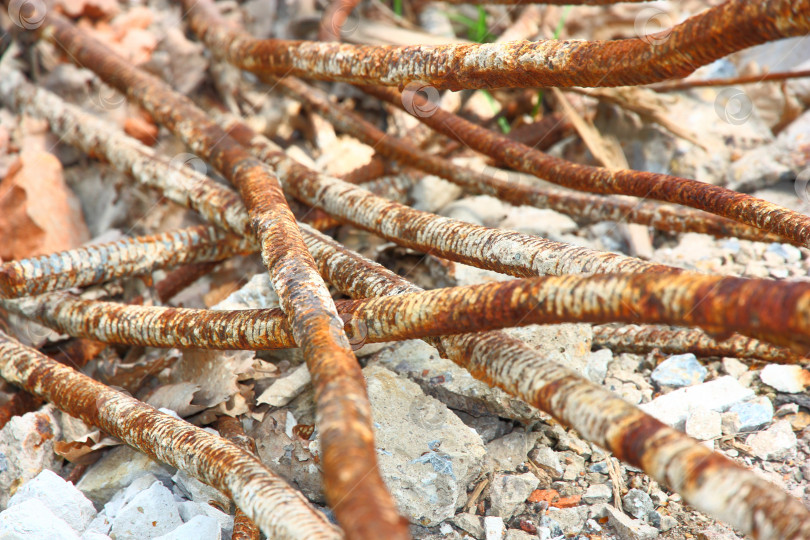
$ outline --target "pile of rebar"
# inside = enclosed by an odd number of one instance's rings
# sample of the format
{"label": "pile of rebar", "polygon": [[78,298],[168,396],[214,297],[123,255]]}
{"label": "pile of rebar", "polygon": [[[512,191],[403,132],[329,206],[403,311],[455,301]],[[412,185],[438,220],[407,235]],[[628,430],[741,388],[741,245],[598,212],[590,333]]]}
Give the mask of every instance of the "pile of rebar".
{"label": "pile of rebar", "polygon": [[[301,347],[314,383],[326,497],[340,524],[339,530],[254,456],[238,425],[223,419],[217,425],[225,437],[215,436],[104,385],[0,332],[0,375],[24,391],[3,407],[3,418],[30,410],[44,400],[155,458],[183,470],[231,496],[240,509],[239,530],[257,534],[251,520],[270,538],[408,539],[410,535],[377,469],[370,405],[353,347],[359,331],[366,342],[424,338],[477,378],[523,399],[682,495],[688,503],[759,539],[810,539],[810,513],[800,502],[766,481],[499,330],[511,326],[573,322],[672,325],[683,329],[599,326],[596,340],[618,350],[683,352],[801,364],[810,342],[810,283],[702,275],[630,257],[583,248],[530,235],[474,225],[417,210],[378,194],[407,189],[408,185],[347,182],[310,169],[232,116],[209,113],[162,81],[136,67],[55,12],[25,12],[36,23],[27,33],[54,44],[72,62],[88,69],[144,109],[233,185],[232,190],[190,167],[177,164],[110,125],[31,83],[7,62],[0,63],[0,100],[6,107],[43,120],[63,140],[198,213],[212,224],[0,264],[0,308],[80,339],[77,343],[248,350]],[[745,194],[675,176],[579,165],[551,156],[439,108],[416,117],[427,126],[511,168],[560,185],[553,189],[503,180],[458,165],[391,136],[298,78],[350,82],[377,98],[416,113],[431,105],[418,93],[408,107],[397,89],[414,82],[437,89],[640,85],[682,77],[722,56],[760,43],[810,33],[810,0],[728,1],[667,30],[667,40],[549,41],[437,46],[377,47],[328,42],[258,40],[221,18],[211,0],[181,0],[186,23],[216,57],[250,71],[327,119],[339,130],[373,146],[379,157],[443,177],[470,192],[566,213],[581,222],[610,221],[637,223],[672,232],[695,232],[810,247],[810,217]],[[225,258],[259,251],[281,302],[278,310],[212,311],[117,303],[81,298],[73,289],[179,266],[159,287],[162,301]],[[310,224],[348,224],[422,253],[514,276],[514,281],[425,291],[295,219],[290,204],[311,207]],[[355,300],[334,302],[326,283]],[[104,346],[82,348],[84,363]]]}

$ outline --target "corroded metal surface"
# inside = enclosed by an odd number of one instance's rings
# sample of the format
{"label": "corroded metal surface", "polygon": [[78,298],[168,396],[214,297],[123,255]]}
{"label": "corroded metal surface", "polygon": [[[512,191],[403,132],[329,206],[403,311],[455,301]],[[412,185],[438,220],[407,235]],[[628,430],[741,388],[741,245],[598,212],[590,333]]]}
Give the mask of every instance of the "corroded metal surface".
{"label": "corroded metal surface", "polygon": [[183,0],[191,26],[213,49],[225,54],[229,62],[249,71],[364,84],[403,86],[414,81],[440,89],[519,87],[619,86],[645,84],[688,75],[698,68],[733,52],[772,40],[804,35],[810,31],[810,0],[729,0],[656,35],[656,40],[642,37],[610,41],[521,41],[499,44],[469,44],[434,46],[379,47],[322,42],[276,40],[260,40],[232,31],[226,24],[207,24],[217,15],[212,2]]}
{"label": "corroded metal surface", "polygon": [[251,241],[232,235],[226,234],[211,226],[198,226],[159,234],[132,238],[104,244],[91,245],[33,258],[7,262],[0,265],[0,297],[11,298],[40,294],[50,291],[100,283],[119,277],[145,274],[157,269],[205,261],[217,261],[239,254],[246,254],[255,251]]}
{"label": "corroded metal surface", "polygon": [[[668,275],[652,273],[541,277],[435,290],[337,303],[340,313],[362,323],[364,341],[379,342],[447,335],[529,325],[574,322],[641,322],[700,327],[715,334],[728,335],[736,332],[790,347],[801,354],[810,348],[810,321],[804,314],[810,303],[810,283],[709,276],[685,273]],[[295,342],[281,310],[210,310],[133,306],[77,299],[69,295],[57,293],[21,301],[3,300],[4,308],[37,320],[62,332],[112,343],[129,343],[149,346],[217,349],[265,349],[294,347]],[[366,282],[365,278],[329,273],[329,278],[339,283]],[[389,279],[377,278],[387,286]]]}
{"label": "corroded metal surface", "polygon": [[[374,147],[377,152],[408,166],[413,167],[446,179],[473,193],[491,195],[514,205],[528,205],[556,210],[586,222],[603,221],[631,222],[649,225],[661,230],[676,232],[698,232],[720,236],[734,236],[742,239],[776,241],[779,237],[750,226],[741,225],[733,221],[691,209],[658,204],[651,202],[593,195],[532,185],[517,179],[499,178],[494,168],[483,172],[461,167],[449,161],[422,151],[407,142],[388,135],[357,114],[329,100],[326,94],[292,77],[276,78],[264,77],[276,88],[314,109],[341,130]],[[564,185],[580,189],[590,181],[594,175],[577,183],[567,179],[581,177],[589,169],[597,172],[602,169],[584,167],[558,158],[553,158],[527,147],[523,147],[525,151],[519,160],[510,158],[506,165],[523,164],[521,170]],[[444,117],[454,117],[449,113],[435,109],[435,105],[426,101],[409,108],[407,100],[395,90],[365,87],[367,91],[377,97],[383,97],[411,112],[425,110],[444,118],[435,121],[423,120],[430,126],[443,125],[443,133],[466,143],[470,138],[464,130],[474,124],[456,117],[465,135],[457,134],[458,128],[447,123]],[[543,176],[526,164],[527,156],[553,163],[549,167],[555,169],[557,178]],[[475,133],[484,132],[492,138],[510,139],[475,125]],[[651,174],[634,171],[622,171],[632,178],[637,177],[642,180]],[[502,160],[512,155],[503,151],[492,156]],[[414,103],[422,98],[413,95]],[[604,193],[618,193],[605,190]]]}
{"label": "corroded metal surface", "polygon": [[716,356],[755,359],[768,362],[789,364],[802,363],[810,363],[810,359],[794,353],[791,350],[736,334],[721,340],[715,340],[700,329],[674,328],[655,326],[643,326],[630,325],[621,327],[605,326],[596,326],[593,330],[593,345],[609,348],[617,352],[646,353],[656,349],[667,354],[693,353],[698,356]]}
{"label": "corroded metal surface", "polygon": [[292,213],[287,204],[275,171],[254,157],[190,101],[161,81],[135,68],[128,62],[60,16],[48,14],[41,34],[66,52],[73,62],[93,70],[106,82],[134,100],[216,168],[238,189],[251,219],[251,225],[260,244],[262,257],[298,345],[301,349],[313,379],[321,440],[324,487],[327,498],[349,538],[369,538],[385,536],[392,539],[410,539],[406,520],[400,516],[378,471],[370,408],[362,374],[329,292],[304,244]]}
{"label": "corroded metal surface", "polygon": [[[232,118],[225,122],[232,137],[244,143],[250,143],[257,154],[284,164],[277,170],[287,190],[299,195],[309,204],[335,210],[330,214],[405,246],[467,264],[519,276],[573,272],[669,270],[666,267],[619,255],[609,254],[524,234],[483,227],[418,211],[376,196],[360,187],[311,171],[289,158],[273,143],[259,136],[243,124],[236,125]],[[16,100],[35,94],[42,106],[14,101],[25,105],[25,111],[47,119],[54,130],[67,141],[108,159],[116,168],[129,173],[143,184],[160,190],[168,199],[196,210],[207,219],[229,231],[245,235],[250,235],[250,221],[244,206],[236,194],[188,166],[178,166],[106,123],[96,120],[44,90],[23,83],[20,79],[13,92]],[[79,124],[80,130],[62,128]],[[178,186],[192,186],[187,190],[178,190]],[[103,144],[106,139],[115,143]]]}
{"label": "corroded metal surface", "polygon": [[[694,507],[712,514],[759,539],[805,538],[810,530],[810,518],[807,511],[798,501],[722,456],[710,451],[700,443],[664,425],[605,389],[590,382],[571,370],[547,359],[522,342],[496,331],[430,339],[451,359],[475,377],[521,398],[577,430],[586,439],[607,448],[629,463],[642,469],[658,481],[674,488]],[[357,298],[418,292],[418,288],[383,267],[348,250],[335,241],[314,233],[317,247],[308,242],[323,274],[344,293]]]}
{"label": "corroded metal surface", "polygon": [[360,187],[316,172],[291,159],[276,144],[242,124],[240,129],[231,131],[232,136],[247,146],[260,158],[274,167],[287,192],[310,206],[321,208],[337,219],[367,230],[403,246],[458,262],[520,277],[549,274],[606,272],[677,271],[670,267],[649,263],[638,259],[575,246],[531,235],[479,226],[425,212],[379,197]]}
{"label": "corroded metal surface", "polygon": [[6,380],[52,403],[65,412],[94,426],[148,455],[183,471],[231,496],[235,501],[261,528],[268,537],[295,540],[302,538],[337,539],[343,537],[328,521],[325,516],[313,508],[304,497],[292,489],[253,456],[226,440],[164,413],[127,395],[112,389],[17,342],[6,334],[0,331],[0,374]]}
{"label": "corroded metal surface", "polygon": [[[720,222],[714,226],[727,227],[725,234],[738,235],[751,235],[751,227],[772,233],[799,246],[810,247],[810,217],[753,196],[694,180],[662,174],[629,170],[614,170],[577,164],[538,151],[437,107],[430,115],[413,115],[418,119],[443,134],[462,142],[471,148],[488,155],[515,169],[563,186],[593,193],[628,195],[680,204],[733,220],[750,227],[728,225],[728,221]],[[366,92],[408,111],[399,92],[393,89],[365,86]],[[660,206],[652,210],[653,219],[687,220],[687,216],[670,207]],[[419,108],[425,99],[416,94],[413,98]],[[699,230],[700,224],[693,224],[694,230],[715,234],[706,228]],[[510,183],[504,182],[501,189],[508,193]],[[622,210],[633,216],[634,211],[631,205],[631,210]]]}
{"label": "corroded metal surface", "polygon": [[[222,436],[226,438],[239,447],[255,456],[257,453],[254,440],[246,435],[239,420],[235,418],[227,416],[220,416],[213,425],[219,431]],[[258,528],[246,514],[242,510],[237,507],[234,518],[233,530],[231,540],[259,540],[260,536],[260,532]]]}

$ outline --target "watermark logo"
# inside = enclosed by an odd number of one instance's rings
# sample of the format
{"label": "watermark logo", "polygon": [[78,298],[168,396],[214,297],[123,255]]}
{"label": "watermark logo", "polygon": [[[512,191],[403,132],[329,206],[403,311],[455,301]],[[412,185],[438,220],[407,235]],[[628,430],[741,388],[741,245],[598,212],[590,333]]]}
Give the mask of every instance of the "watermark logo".
{"label": "watermark logo", "polygon": [[424,399],[416,399],[412,401],[407,414],[408,420],[414,424],[424,429],[429,430],[441,429],[444,425],[446,416],[448,409],[443,403],[433,398],[428,397]]}
{"label": "watermark logo", "polygon": [[[181,153],[174,156],[169,163],[169,174],[168,179],[173,187],[178,187],[187,191],[191,191],[205,179],[207,174],[208,169],[206,163],[199,157],[194,154],[188,153]],[[189,169],[193,170],[194,175]]]}
{"label": "watermark logo", "polygon": [[440,93],[435,87],[423,82],[414,81],[407,84],[404,88],[401,94],[401,99],[403,106],[409,114],[420,118],[424,118],[432,116],[440,106]]}
{"label": "watermark logo", "polygon": [[804,213],[810,213],[810,166],[799,173],[796,178],[794,185],[795,193],[802,202],[800,211]]}
{"label": "watermark logo", "polygon": [[97,85],[95,84],[88,88],[88,96],[94,107],[102,111],[111,111],[119,108],[125,105],[126,99],[124,95],[107,85],[99,82]]}
{"label": "watermark logo", "polygon": [[668,12],[658,7],[646,7],[637,14],[634,21],[634,29],[637,36],[644,41],[653,46],[660,44],[667,40],[671,35],[674,22]]}
{"label": "watermark logo", "polygon": [[350,313],[345,313],[340,315],[341,319],[343,322],[343,328],[348,338],[351,348],[355,351],[360,349],[366,344],[368,337],[368,328],[365,320]]}
{"label": "watermark logo", "polygon": [[498,187],[501,191],[499,198],[511,204],[518,204],[514,199],[524,196],[527,184],[523,177],[519,172],[511,170],[498,168],[490,165],[485,165],[480,173]]}
{"label": "watermark logo", "polygon": [[754,108],[753,103],[746,93],[738,88],[732,87],[721,90],[718,94],[714,103],[715,112],[720,119],[729,124],[736,125],[744,124],[750,117]]}
{"label": "watermark logo", "polygon": [[13,23],[19,27],[28,30],[33,30],[39,28],[44,22],[47,10],[43,0],[11,0],[8,6],[8,14]]}
{"label": "watermark logo", "polygon": [[326,27],[336,39],[340,39],[340,37],[350,35],[358,29],[360,22],[360,17],[356,10],[352,6],[341,5],[333,12],[326,23]]}

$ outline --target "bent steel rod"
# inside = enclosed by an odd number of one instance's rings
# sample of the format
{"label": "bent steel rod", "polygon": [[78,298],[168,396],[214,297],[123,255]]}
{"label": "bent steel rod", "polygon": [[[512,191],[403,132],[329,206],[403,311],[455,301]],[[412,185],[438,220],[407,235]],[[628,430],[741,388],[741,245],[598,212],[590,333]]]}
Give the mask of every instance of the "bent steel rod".
{"label": "bent steel rod", "polygon": [[252,227],[261,247],[262,258],[280,298],[280,302],[312,375],[321,437],[325,494],[348,538],[353,539],[388,538],[402,540],[410,538],[407,521],[399,515],[392,498],[381,478],[377,464],[370,407],[361,371],[329,292],[304,244],[292,213],[288,207],[275,171],[257,159],[213,122],[189,100],[158,79],[139,70],[105,46],[55,13],[47,13],[39,33],[69,54],[71,60],[94,71],[107,82],[137,101],[159,122],[167,127],[193,150],[212,163],[238,190],[250,215]]}
{"label": "bent steel rod", "polygon": [[366,46],[327,42],[295,41],[275,39],[259,40],[227,27],[207,23],[217,14],[213,3],[207,0],[182,0],[191,27],[215,50],[221,51],[231,63],[245,70],[261,73],[386,86],[403,86],[413,82],[449,90],[513,87],[625,86],[645,84],[686,76],[699,67],[742,49],[777,39],[804,35],[810,32],[810,0],[729,0],[662,32],[649,36],[609,41],[544,40],[488,44],[460,44],[436,46]]}

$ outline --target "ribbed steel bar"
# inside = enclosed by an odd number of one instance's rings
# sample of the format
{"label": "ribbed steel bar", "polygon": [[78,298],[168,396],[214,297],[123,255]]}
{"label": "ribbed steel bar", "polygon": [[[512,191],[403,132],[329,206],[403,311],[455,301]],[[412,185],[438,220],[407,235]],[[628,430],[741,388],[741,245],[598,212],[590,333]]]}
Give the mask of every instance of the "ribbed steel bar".
{"label": "ribbed steel bar", "polygon": [[253,230],[260,243],[263,260],[313,378],[321,439],[325,494],[348,538],[357,540],[384,537],[400,540],[410,538],[406,520],[400,516],[378,471],[370,407],[362,374],[329,292],[304,244],[292,213],[287,205],[275,172],[253,156],[190,101],[161,81],[139,70],[105,46],[57,14],[47,13],[40,34],[66,52],[72,61],[95,72],[106,82],[134,100],[216,168],[238,189],[250,216]]}
{"label": "ribbed steel bar", "polygon": [[248,254],[255,250],[252,242],[234,235],[227,234],[211,226],[196,226],[154,235],[131,238],[105,244],[91,245],[33,258],[6,262],[0,265],[0,297],[11,298],[40,294],[45,292],[100,283],[116,278],[145,274],[157,269],[193,263],[222,260],[237,254]]}
{"label": "ribbed steel bar", "polygon": [[[326,94],[293,77],[276,78],[264,77],[273,86],[315,110],[341,130],[374,147],[376,151],[403,164],[442,177],[473,193],[491,195],[514,205],[527,205],[556,210],[586,222],[603,221],[630,222],[653,226],[657,229],[674,232],[693,232],[763,241],[778,241],[780,237],[757,228],[698,210],[643,201],[593,195],[532,185],[459,166],[449,161],[424,152],[405,141],[393,137],[380,130],[357,114],[331,101]],[[590,186],[589,192],[626,194],[615,187],[600,190],[599,175],[605,176],[609,174],[606,170],[578,165],[523,146],[525,150],[519,159],[507,154],[511,159],[507,162],[501,152],[492,157],[503,160],[510,166],[521,164],[518,169],[562,185],[579,189],[586,185]],[[376,97],[401,98],[399,104],[412,113],[421,110],[430,110],[429,116],[436,114],[452,118],[451,113],[434,109],[437,105],[426,102],[416,103],[421,98],[413,96],[415,108],[408,106],[409,99],[395,91],[383,88],[366,89]],[[640,185],[635,191],[640,192],[655,174],[634,171],[614,171],[615,175]],[[451,125],[442,132],[467,144],[469,139],[465,132],[461,135],[454,134],[455,130]],[[662,175],[659,181],[682,180],[703,186],[707,184]],[[530,159],[535,163],[548,164],[542,169],[526,162]],[[495,133],[476,125],[478,132]],[[512,140],[504,136],[498,135],[498,140]],[[425,120],[426,124],[434,127],[434,121]],[[552,169],[555,175],[547,174]]]}
{"label": "ribbed steel bar", "polygon": [[[96,119],[48,92],[28,84],[18,72],[0,71],[0,91],[0,99],[6,99],[16,108],[36,117],[46,118],[54,131],[66,141],[107,160],[118,169],[129,173],[142,184],[158,189],[170,200],[197,210],[202,215],[226,230],[243,235],[250,235],[249,217],[237,195],[194,169],[181,163],[173,163],[106,123]],[[448,258],[487,268],[504,270],[519,276],[553,273],[623,270],[623,271],[664,270],[668,268],[618,256],[540,239],[532,236],[480,227],[395,205],[399,219],[387,220],[390,205],[384,200],[345,183],[338,183],[355,191],[356,196],[375,211],[362,210],[356,222],[395,241],[403,241],[385,231],[404,234],[410,246],[428,252],[435,251]],[[230,132],[234,136],[247,142],[260,139],[241,123]],[[428,230],[411,229],[413,220],[420,220]],[[302,231],[306,242],[312,250],[311,234],[306,228]],[[344,204],[350,209],[355,200],[346,200]],[[306,181],[314,173],[303,173]],[[339,207],[340,198],[331,203]],[[190,186],[187,191],[176,186]]]}
{"label": "ribbed steel bar", "polygon": [[499,44],[460,44],[437,46],[366,46],[324,42],[293,41],[276,39],[259,40],[232,30],[226,25],[208,23],[217,14],[211,1],[183,0],[190,24],[212,49],[220,51],[235,65],[252,72],[297,76],[327,80],[401,87],[414,81],[440,89],[523,87],[617,86],[645,84],[688,75],[698,68],[735,51],[777,39],[804,35],[810,31],[810,0],[729,0],[656,35],[611,41],[521,41]]}
{"label": "ribbed steel bar", "polygon": [[671,267],[649,263],[642,260],[570,245],[516,232],[488,228],[438,216],[378,197],[359,187],[311,170],[290,158],[272,141],[254,132],[247,125],[230,123],[232,136],[247,146],[260,158],[274,167],[289,194],[311,206],[321,208],[333,217],[369,231],[398,244],[458,262],[520,277],[549,274],[605,272],[677,271]]}
{"label": "ribbed steel bar", "polygon": [[[689,437],[660,423],[601,387],[592,383],[570,370],[539,355],[534,349],[502,332],[491,331],[428,340],[436,345],[451,359],[479,379],[519,397],[578,430],[585,439],[607,448],[616,455],[679,492],[694,507],[711,514],[760,539],[804,538],[810,528],[807,510],[793,498],[722,456],[711,452]],[[317,261],[322,274],[345,294],[356,297],[367,297],[418,292],[418,288],[376,263],[367,260],[330,239],[314,233],[308,245]]]}
{"label": "ribbed steel bar", "polygon": [[[810,247],[810,217],[758,198],[694,180],[667,175],[633,170],[614,170],[571,163],[526,146],[436,107],[430,115],[414,115],[417,119],[443,134],[460,141],[473,149],[496,159],[515,169],[563,186],[593,193],[628,195],[680,204],[707,212],[775,234],[799,246]],[[408,111],[402,100],[402,94],[393,89],[364,86],[366,92]],[[413,95],[414,108],[427,105],[422,96]]]}
{"label": "ribbed steel bar", "polygon": [[[220,416],[213,425],[220,433],[224,437],[242,449],[254,456],[257,454],[255,441],[246,435],[239,420],[229,416]],[[237,507],[234,518],[233,530],[231,540],[259,540],[260,536],[260,531],[256,525],[241,509]]]}
{"label": "ribbed steel bar", "polygon": [[[800,355],[810,351],[810,318],[804,314],[810,303],[810,283],[687,274],[666,275],[644,274],[575,275],[532,278],[434,290],[380,298],[338,302],[338,310],[360,324],[364,335],[349,338],[377,342],[457,334],[533,324],[635,322],[701,327],[711,333],[727,335],[736,332],[789,347]],[[17,301],[3,300],[4,308],[34,319],[61,332],[111,343],[164,347],[220,349],[267,349],[295,347],[295,342],[281,310],[210,310],[137,306],[78,299],[66,294],[56,294]]]}
{"label": "ribbed steel bar", "polygon": [[179,469],[229,495],[261,528],[268,537],[295,540],[303,538],[338,539],[342,537],[325,516],[313,508],[304,497],[291,488],[257,459],[227,440],[166,414],[123,393],[112,389],[19,343],[0,330],[0,374],[6,380],[56,405],[59,409],[100,429],[153,458]]}
{"label": "ribbed steel bar", "polygon": [[718,356],[751,359],[774,363],[791,364],[810,363],[810,359],[805,356],[795,354],[791,350],[736,334],[724,339],[714,339],[700,329],[629,325],[620,327],[608,326],[597,326],[593,328],[593,345],[597,347],[605,347],[617,352],[646,353],[656,349],[666,354],[692,353],[700,357]]}

